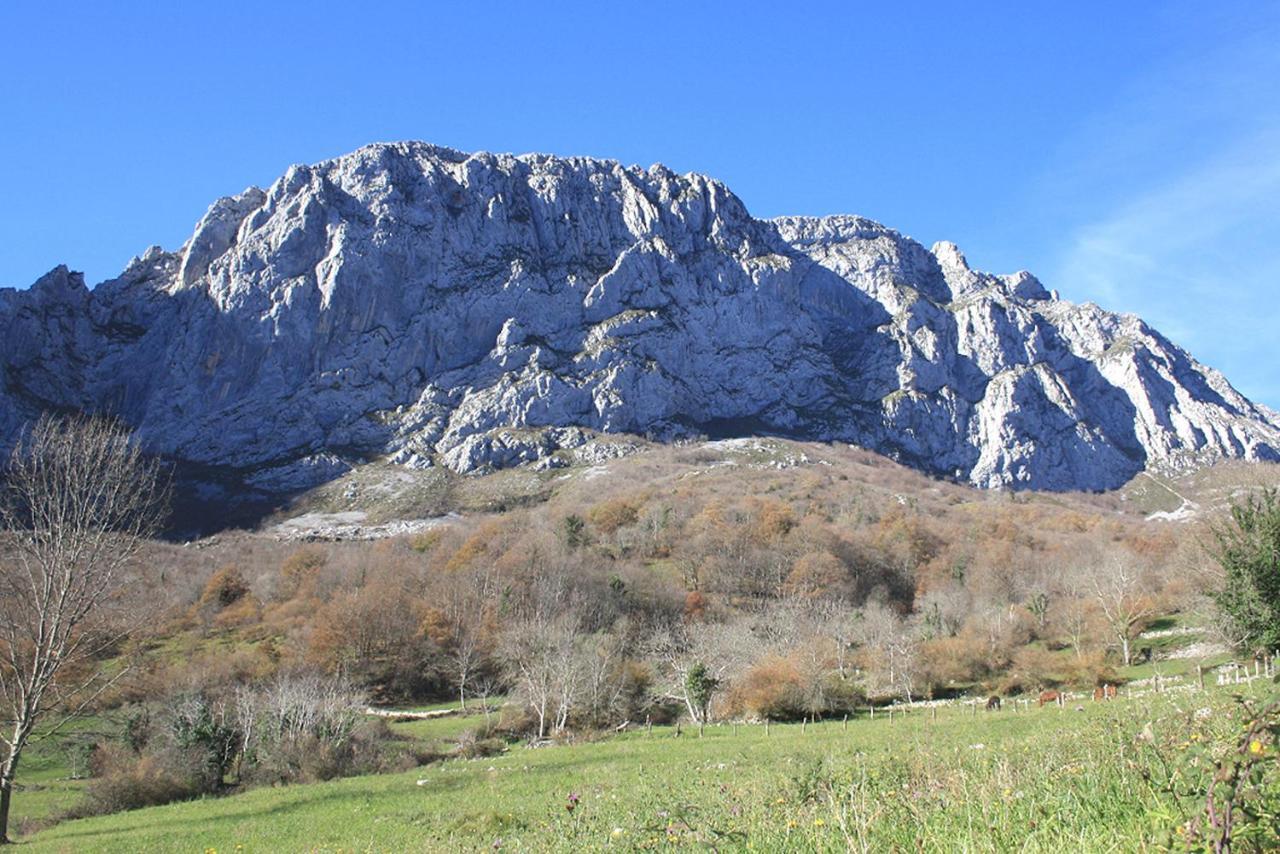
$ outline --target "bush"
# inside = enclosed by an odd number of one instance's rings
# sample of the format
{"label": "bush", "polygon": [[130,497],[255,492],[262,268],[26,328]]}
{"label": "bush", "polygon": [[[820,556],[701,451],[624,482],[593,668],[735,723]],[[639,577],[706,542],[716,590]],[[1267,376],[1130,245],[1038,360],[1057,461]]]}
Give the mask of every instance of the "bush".
{"label": "bush", "polygon": [[826,702],[826,712],[838,714],[847,713],[853,713],[867,704],[867,696],[862,687],[855,680],[842,678],[836,673],[828,674],[823,689]]}
{"label": "bush", "polygon": [[202,592],[198,607],[203,611],[215,611],[228,607],[249,593],[249,587],[239,569],[234,566],[224,566],[216,571],[209,579]]}
{"label": "bush", "polygon": [[212,788],[220,785],[233,762],[240,742],[240,734],[229,720],[221,707],[216,707],[204,695],[192,694],[178,697],[171,704],[167,714],[168,740],[195,764],[194,772],[210,779]]}
{"label": "bush", "polygon": [[1250,496],[1245,502],[1232,502],[1230,523],[1214,530],[1215,556],[1225,573],[1223,584],[1215,596],[1228,636],[1250,649],[1274,649],[1280,646],[1280,491],[1268,488],[1259,496]]}
{"label": "bush", "polygon": [[798,719],[806,713],[804,680],[794,662],[787,658],[771,654],[751,667],[734,685],[730,693],[730,708],[764,718],[779,720]]}
{"label": "bush", "polygon": [[639,517],[639,506],[634,500],[619,498],[605,501],[592,507],[588,514],[588,519],[595,528],[607,535],[615,533],[622,528],[629,527],[637,522]]}
{"label": "bush", "polygon": [[278,592],[281,599],[288,599],[303,594],[303,596],[309,595],[313,592],[316,578],[326,561],[324,555],[312,548],[296,551],[283,561],[280,568],[280,580]]}
{"label": "bush", "polygon": [[1062,657],[1044,649],[1036,647],[1024,647],[1015,654],[1009,669],[999,686],[1000,692],[1005,694],[1033,692],[1061,685],[1064,681],[1064,662]]}
{"label": "bush", "polygon": [[1113,666],[1107,661],[1104,650],[1096,650],[1089,653],[1069,658],[1064,667],[1064,673],[1069,683],[1081,688],[1091,688],[1104,684],[1115,684],[1120,681]]}
{"label": "bush", "polygon": [[460,737],[457,743],[456,753],[464,758],[471,759],[488,757],[498,755],[506,751],[508,745],[502,739],[490,737],[484,737],[481,732],[474,730],[469,730]]}
{"label": "bush", "polygon": [[194,798],[217,790],[221,782],[210,774],[199,749],[185,750],[169,747],[139,755],[122,746],[101,744],[95,751],[91,763],[94,776],[86,788],[84,801],[68,812],[67,818],[74,818],[118,812]]}

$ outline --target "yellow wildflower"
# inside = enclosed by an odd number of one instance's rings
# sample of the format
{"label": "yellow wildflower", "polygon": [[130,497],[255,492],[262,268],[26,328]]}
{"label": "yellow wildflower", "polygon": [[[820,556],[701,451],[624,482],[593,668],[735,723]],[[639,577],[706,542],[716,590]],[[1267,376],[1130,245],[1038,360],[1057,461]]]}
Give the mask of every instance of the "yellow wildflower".
{"label": "yellow wildflower", "polygon": [[1261,754],[1264,750],[1264,746],[1260,740],[1254,739],[1249,743],[1249,751],[1254,754],[1257,755]]}
{"label": "yellow wildflower", "polygon": [[814,827],[822,827],[825,825],[825,821],[820,818],[814,821]]}

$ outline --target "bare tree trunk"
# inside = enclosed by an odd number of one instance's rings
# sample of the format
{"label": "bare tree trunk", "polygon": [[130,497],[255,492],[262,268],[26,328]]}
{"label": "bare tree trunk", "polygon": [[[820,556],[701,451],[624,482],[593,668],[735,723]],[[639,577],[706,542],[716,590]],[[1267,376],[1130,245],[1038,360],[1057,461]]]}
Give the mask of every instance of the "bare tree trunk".
{"label": "bare tree trunk", "polygon": [[8,837],[8,830],[13,779],[12,774],[6,772],[0,780],[0,844],[9,844],[13,841]]}
{"label": "bare tree trunk", "polygon": [[[81,713],[117,678],[104,675],[93,659],[106,646],[103,637],[121,638],[120,626],[101,626],[99,635],[90,630],[99,615],[134,579],[129,566],[158,520],[156,464],[143,458],[125,430],[102,419],[43,417],[13,449],[3,482],[0,521],[6,534],[6,565],[0,575],[0,701],[13,728],[11,736],[0,736],[7,753],[0,771],[0,839],[7,841],[8,816],[18,762],[34,726],[53,711],[62,719],[46,729],[53,732],[70,718]],[[70,661],[89,665],[89,678],[60,681]]]}
{"label": "bare tree trunk", "polygon": [[700,719],[697,708],[687,693],[683,697],[691,718],[694,723],[698,723]]}
{"label": "bare tree trunk", "polygon": [[18,764],[22,748],[25,744],[26,736],[19,727],[13,736],[17,749],[10,749],[8,756],[0,767],[0,844],[8,844],[12,842],[8,833],[12,793]]}

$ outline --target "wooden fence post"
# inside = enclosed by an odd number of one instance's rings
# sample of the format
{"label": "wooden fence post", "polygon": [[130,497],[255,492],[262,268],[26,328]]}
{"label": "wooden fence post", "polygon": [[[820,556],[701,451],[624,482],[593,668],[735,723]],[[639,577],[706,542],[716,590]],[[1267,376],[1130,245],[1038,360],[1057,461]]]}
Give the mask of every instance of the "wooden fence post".
{"label": "wooden fence post", "polygon": [[842,726],[842,731],[847,731],[848,717],[847,713],[843,715]]}

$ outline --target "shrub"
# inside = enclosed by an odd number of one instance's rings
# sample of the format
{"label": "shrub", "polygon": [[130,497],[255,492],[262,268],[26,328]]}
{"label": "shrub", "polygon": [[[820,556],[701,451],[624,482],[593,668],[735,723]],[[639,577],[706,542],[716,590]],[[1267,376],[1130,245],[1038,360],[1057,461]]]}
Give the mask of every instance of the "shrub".
{"label": "shrub", "polygon": [[1068,682],[1082,688],[1091,688],[1105,683],[1116,684],[1119,679],[1113,666],[1109,663],[1103,650],[1095,650],[1088,653],[1068,658],[1063,667],[1063,672]]}
{"label": "shrub", "polygon": [[1214,529],[1215,555],[1225,574],[1222,586],[1214,596],[1230,637],[1246,647],[1272,649],[1280,647],[1280,491],[1268,488],[1259,496],[1251,496],[1243,502],[1232,502],[1229,524]]}
{"label": "shrub", "polygon": [[1049,687],[1055,687],[1063,683],[1065,675],[1063,657],[1037,647],[1025,647],[1017,651],[1000,687],[1001,693],[1015,693],[1036,691]]}
{"label": "shrub", "polygon": [[324,555],[313,549],[302,549],[292,554],[282,562],[280,569],[280,583],[277,591],[282,599],[292,598],[300,594],[309,594],[314,587],[315,580],[326,561]]}
{"label": "shrub", "polygon": [[235,602],[248,593],[248,584],[236,566],[225,566],[210,576],[200,597],[200,606],[213,606],[217,608],[224,608]]}
{"label": "shrub", "polygon": [[211,789],[220,785],[233,762],[240,742],[240,734],[220,706],[216,707],[202,694],[190,694],[179,697],[171,703],[167,718],[168,735],[173,744],[194,764],[192,771],[209,780]]}
{"label": "shrub", "polygon": [[782,586],[783,595],[805,598],[838,597],[847,595],[852,588],[850,575],[845,565],[834,555],[825,551],[807,553],[797,560]]}
{"label": "shrub", "polygon": [[95,775],[85,790],[85,800],[67,813],[68,819],[105,814],[190,799],[216,790],[220,783],[209,774],[200,750],[186,750],[170,747],[137,755],[123,746],[101,745],[95,751],[91,766]]}
{"label": "shrub", "polygon": [[490,737],[483,737],[479,731],[469,730],[458,739],[456,750],[457,755],[470,759],[490,757],[498,755],[506,751],[507,745],[502,739]]}
{"label": "shrub", "polygon": [[614,533],[621,529],[635,524],[639,517],[639,508],[635,500],[618,498],[606,501],[596,505],[589,511],[588,518],[592,525],[604,534],[609,535]]}
{"label": "shrub", "polygon": [[730,707],[763,718],[782,720],[799,718],[805,714],[805,685],[800,673],[794,662],[787,658],[776,655],[769,655],[751,667],[734,685],[730,692]]}

